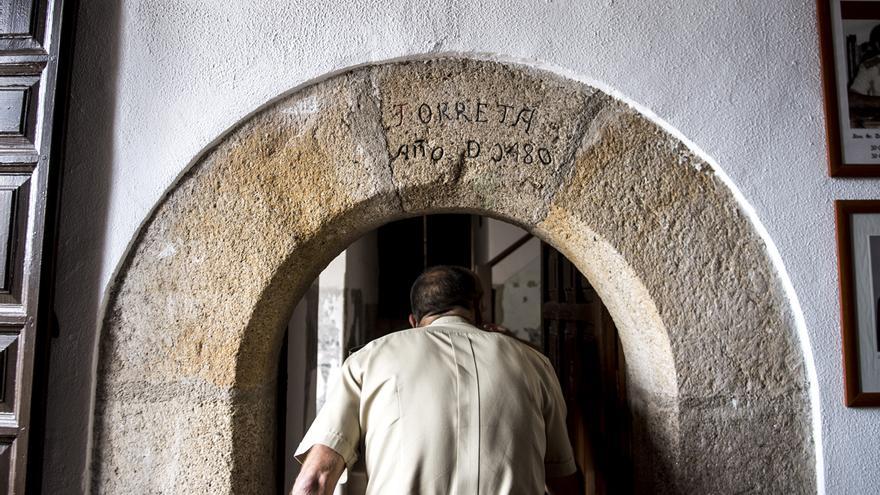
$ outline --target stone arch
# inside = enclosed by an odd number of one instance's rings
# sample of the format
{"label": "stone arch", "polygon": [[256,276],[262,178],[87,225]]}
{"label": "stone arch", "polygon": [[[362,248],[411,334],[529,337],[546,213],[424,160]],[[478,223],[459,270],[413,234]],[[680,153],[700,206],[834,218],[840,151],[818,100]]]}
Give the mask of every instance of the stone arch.
{"label": "stone arch", "polygon": [[762,240],[713,169],[672,136],[628,106],[587,85],[519,65],[467,59],[439,58],[368,66],[342,73],[294,92],[247,119],[198,160],[161,201],[136,238],[112,285],[101,334],[94,425],[93,488],[97,492],[260,493],[272,490],[275,375],[280,337],[294,303],[332,257],[364,232],[395,219],[426,212],[457,211],[490,215],[521,225],[558,248],[578,265],[608,306],[621,334],[636,425],[637,485],[656,491],[718,493],[746,491],[807,492],[815,490],[813,450],[805,372],[790,307]]}

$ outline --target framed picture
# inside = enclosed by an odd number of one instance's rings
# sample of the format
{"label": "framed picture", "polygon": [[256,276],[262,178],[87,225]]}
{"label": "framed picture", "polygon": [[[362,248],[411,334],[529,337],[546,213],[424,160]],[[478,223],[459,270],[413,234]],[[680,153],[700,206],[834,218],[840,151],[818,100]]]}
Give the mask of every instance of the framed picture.
{"label": "framed picture", "polygon": [[845,403],[849,406],[880,406],[880,200],[848,200],[835,202],[838,243],[845,395]]}
{"label": "framed picture", "polygon": [[817,5],[829,158],[829,174],[838,177],[880,176],[880,0],[868,1],[819,0]]}

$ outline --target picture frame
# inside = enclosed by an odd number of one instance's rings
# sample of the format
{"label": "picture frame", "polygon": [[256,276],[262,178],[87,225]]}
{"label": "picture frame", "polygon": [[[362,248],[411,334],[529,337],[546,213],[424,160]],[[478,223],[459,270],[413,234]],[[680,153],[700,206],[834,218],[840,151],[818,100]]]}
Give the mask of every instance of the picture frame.
{"label": "picture frame", "polygon": [[833,177],[880,177],[880,1],[817,0],[817,11],[826,123],[829,175]]}
{"label": "picture frame", "polygon": [[838,250],[845,396],[845,405],[852,407],[880,407],[880,200],[837,200],[835,204]]}

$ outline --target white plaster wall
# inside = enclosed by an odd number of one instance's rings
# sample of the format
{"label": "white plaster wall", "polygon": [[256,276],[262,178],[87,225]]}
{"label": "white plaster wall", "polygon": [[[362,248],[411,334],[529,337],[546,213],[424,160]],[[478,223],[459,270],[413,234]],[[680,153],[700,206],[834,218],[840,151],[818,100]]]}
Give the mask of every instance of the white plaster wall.
{"label": "white plaster wall", "polygon": [[528,341],[537,346],[543,346],[543,340],[541,330],[542,317],[541,292],[541,265],[540,250],[536,255],[516,272],[511,274],[507,279],[500,281],[493,280],[493,286],[495,290],[495,317],[493,321],[510,330],[516,337]]}
{"label": "white plaster wall", "polygon": [[[483,218],[483,227],[486,231],[487,250],[485,262],[492,259],[527,233],[524,229],[506,222],[490,218]],[[536,238],[532,238],[493,267],[492,272],[493,283],[503,282],[518,272],[535,258],[540,256],[540,241]]]}
{"label": "white plaster wall", "polygon": [[322,272],[319,277],[317,330],[317,365],[316,410],[320,410],[324,403],[330,386],[339,380],[339,372],[343,359],[343,347],[346,312],[346,293],[345,288],[346,254],[343,250]]}
{"label": "white plaster wall", "polygon": [[[518,337],[540,345],[541,307],[540,267],[541,245],[539,238],[533,238],[501,260],[491,270],[491,283],[495,291],[495,322],[509,329]],[[485,264],[528,233],[518,226],[488,217],[482,217],[477,239],[477,249],[478,263]]]}
{"label": "white plaster wall", "polygon": [[96,321],[105,288],[139,225],[187,165],[219,135],[270,99],[329,72],[364,63],[433,52],[480,54],[546,67],[611,90],[650,111],[711,157],[738,187],[775,244],[803,310],[807,361],[815,364],[820,411],[822,482],[827,493],[880,493],[880,410],[845,409],[842,405],[841,357],[832,199],[879,197],[878,180],[832,180],[827,177],[814,0],[690,0],[670,1],[616,0],[466,1],[438,0],[317,2],[309,0],[225,2],[206,0],[89,0],[80,7],[61,233],[57,310],[62,335],[53,342],[45,483],[46,493],[69,493],[84,486]]}

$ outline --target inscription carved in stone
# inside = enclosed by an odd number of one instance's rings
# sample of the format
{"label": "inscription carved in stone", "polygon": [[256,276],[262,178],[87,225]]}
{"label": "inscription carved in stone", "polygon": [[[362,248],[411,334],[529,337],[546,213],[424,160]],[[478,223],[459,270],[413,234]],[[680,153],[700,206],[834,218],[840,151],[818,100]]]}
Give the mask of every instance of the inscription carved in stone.
{"label": "inscription carved in stone", "polygon": [[[537,74],[497,65],[492,67],[471,61],[436,60],[429,63],[416,61],[399,64],[400,70],[390,70],[390,66],[376,67],[370,76],[371,96],[378,107],[389,169],[395,183],[400,189],[401,204],[408,210],[443,207],[456,208],[462,203],[473,202],[537,221],[544,216],[551,197],[567,174],[586,127],[598,111],[611,102],[604,94],[560,78],[539,79]],[[457,188],[457,184],[471,184],[469,188]],[[522,200],[527,197],[535,200],[529,204]]]}
{"label": "inscription carved in stone", "polygon": [[[422,124],[427,127],[438,126],[460,126],[478,130],[482,126],[495,126],[501,129],[518,129],[529,135],[534,120],[539,113],[537,108],[507,103],[496,100],[490,102],[478,100],[409,103],[392,104],[392,117],[398,121],[390,127],[400,127],[407,123],[415,125]],[[517,140],[502,142],[494,142],[477,139],[467,139],[453,149],[447,149],[441,144],[432,143],[429,138],[424,137],[399,145],[391,157],[392,161],[425,158],[435,162],[440,160],[449,153],[469,159],[484,157],[496,163],[502,160],[529,165],[538,163],[549,165],[553,160],[551,151],[548,147],[526,140]]]}

